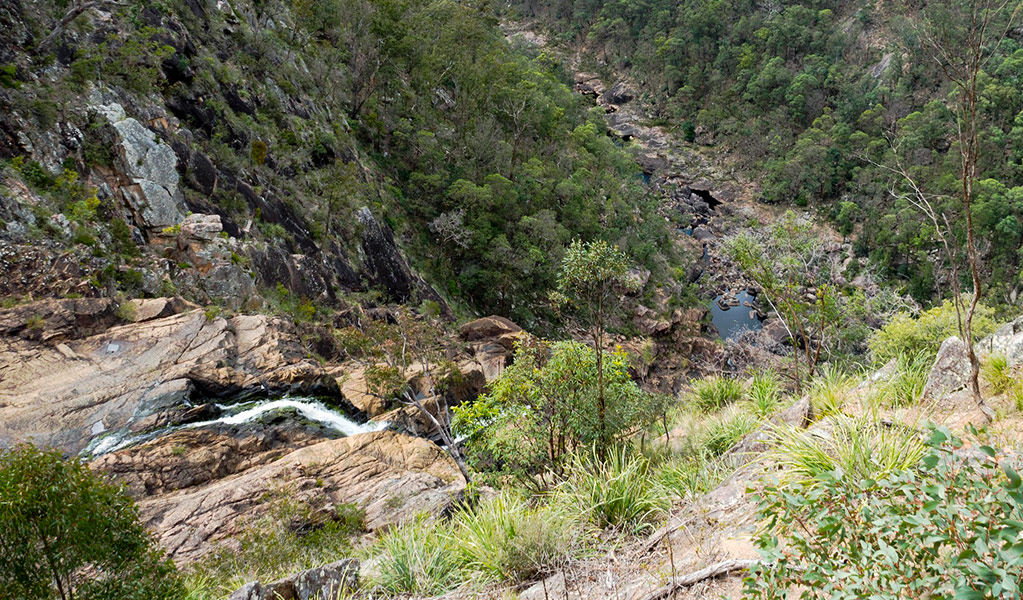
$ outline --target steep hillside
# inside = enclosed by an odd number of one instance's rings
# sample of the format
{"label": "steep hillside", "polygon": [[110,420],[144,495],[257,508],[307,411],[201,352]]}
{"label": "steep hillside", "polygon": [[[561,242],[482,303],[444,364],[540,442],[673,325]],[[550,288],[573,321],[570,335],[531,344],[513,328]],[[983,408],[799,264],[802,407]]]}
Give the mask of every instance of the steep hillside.
{"label": "steep hillside", "polygon": [[[955,197],[959,166],[955,115],[950,109],[957,96],[934,57],[923,27],[924,17],[945,20],[949,32],[969,20],[949,3],[833,1],[797,2],[725,2],[718,0],[689,0],[682,2],[565,2],[545,1],[512,3],[511,18],[529,20],[557,43],[584,50],[584,67],[614,82],[626,75],[634,81],[653,118],[698,147],[714,147],[719,161],[734,164],[758,184],[757,197],[769,203],[807,207],[829,220],[855,244],[857,255],[869,258],[885,277],[902,284],[920,303],[940,298],[952,283],[947,261],[933,260],[940,247],[930,232],[934,225],[904,198],[913,191],[892,168],[906,169],[922,186],[938,211],[949,215],[955,235],[962,244],[964,215],[956,209]],[[1021,139],[1018,123],[1023,106],[1019,67],[1023,52],[1023,29],[1004,12],[990,27],[989,45],[979,84],[982,160],[974,216],[985,242],[982,249],[984,281],[1001,301],[1018,299],[1023,216],[1019,202]],[[949,48],[953,56],[964,48]]]}
{"label": "steep hillside", "polygon": [[[3,294],[155,295],[176,288],[194,300],[242,307],[262,289],[282,288],[299,299],[337,305],[339,292],[379,292],[394,302],[450,301],[462,311],[498,311],[533,325],[551,317],[543,308],[561,252],[570,239],[600,237],[617,243],[663,278],[672,249],[631,159],[602,134],[603,126],[561,80],[558,65],[510,47],[486,12],[451,2],[183,3],[8,3],[3,10],[0,158],[6,162],[5,218],[6,268],[13,273],[48,267],[81,278],[72,286],[7,280]],[[216,215],[226,236],[190,254],[172,241],[188,213]],[[412,273],[392,240],[391,230],[429,286]],[[221,233],[208,221],[210,239]]]}

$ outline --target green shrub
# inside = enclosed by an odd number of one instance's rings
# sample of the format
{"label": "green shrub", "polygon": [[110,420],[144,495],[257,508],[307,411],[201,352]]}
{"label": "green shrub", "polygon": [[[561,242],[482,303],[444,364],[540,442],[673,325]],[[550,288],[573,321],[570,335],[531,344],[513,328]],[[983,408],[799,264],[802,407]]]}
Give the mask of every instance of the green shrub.
{"label": "green shrub", "polygon": [[544,576],[560,568],[571,556],[576,535],[573,525],[563,509],[554,506],[532,507],[523,499],[504,493],[474,508],[464,508],[454,516],[453,543],[457,548],[462,568],[468,571],[480,573],[486,578],[495,580],[524,581]]}
{"label": "green shrub", "polygon": [[[905,313],[901,313],[892,318],[883,328],[875,332],[867,342],[875,363],[882,364],[900,356],[925,356],[927,360],[933,360],[942,342],[949,337],[959,335],[958,322],[955,306],[951,300],[946,300],[940,305],[923,312],[916,318]],[[994,331],[996,324],[992,317],[993,310],[979,303],[973,322],[973,331],[974,339],[979,339]]]}
{"label": "green shrub", "polygon": [[714,376],[694,381],[689,396],[689,402],[701,411],[707,412],[717,410],[742,399],[744,392],[742,383],[733,378],[718,376]]}
{"label": "green shrub", "polygon": [[[515,361],[489,386],[490,392],[472,403],[455,408],[455,427],[457,435],[465,435],[469,459],[477,469],[497,478],[512,478],[536,491],[543,491],[563,478],[574,449],[595,446],[601,438],[595,350],[576,341],[538,342],[522,345],[517,349]],[[629,374],[629,359],[623,351],[604,353],[603,368],[605,408],[604,435],[614,443],[623,442],[660,416],[661,398],[642,391]]]}
{"label": "green shrub", "polygon": [[29,600],[52,600],[55,596],[83,600],[110,600],[124,598],[134,600],[176,600],[181,597],[182,588],[172,563],[164,558],[155,542],[139,520],[138,511],[132,499],[121,488],[105,482],[77,459],[64,460],[59,451],[39,449],[27,443],[0,452],[0,587],[5,597]]}
{"label": "green shrub", "polygon": [[[969,599],[1020,598],[1023,575],[1023,482],[1007,464],[954,452],[961,445],[945,430],[935,430],[919,460],[874,479],[840,469],[820,473],[813,483],[786,488],[768,487],[760,498],[759,515],[766,523],[766,531],[756,542],[764,560],[752,569],[745,581],[745,598],[780,600],[804,590],[802,597],[824,597],[839,600],[853,599],[946,598]],[[990,458],[996,456],[992,448],[980,447]]]}
{"label": "green shrub", "polygon": [[458,581],[458,558],[450,543],[450,525],[421,518],[391,530],[382,536],[376,546],[379,573],[375,585],[386,592],[428,595],[440,594],[452,588]]}
{"label": "green shrub", "polygon": [[585,458],[578,455],[574,458],[571,475],[558,490],[561,501],[565,501],[590,523],[602,528],[615,528],[635,533],[648,530],[665,516],[670,505],[667,491],[661,487],[650,471],[648,460],[644,456],[631,454],[622,446],[611,450],[603,461],[591,455]]}

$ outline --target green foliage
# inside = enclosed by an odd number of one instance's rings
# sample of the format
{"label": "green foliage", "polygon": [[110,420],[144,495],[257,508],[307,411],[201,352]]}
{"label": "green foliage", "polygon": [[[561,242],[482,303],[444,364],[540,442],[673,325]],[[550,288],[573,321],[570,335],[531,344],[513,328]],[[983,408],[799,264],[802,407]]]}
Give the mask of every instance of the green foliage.
{"label": "green foliage", "polygon": [[384,533],[376,545],[379,558],[376,585],[387,592],[423,595],[433,595],[445,592],[457,582],[458,572],[456,555],[451,544],[450,525],[421,518]]}
{"label": "green foliage", "polygon": [[[900,356],[923,356],[925,360],[933,361],[942,342],[949,337],[959,335],[959,322],[954,303],[950,300],[945,300],[941,305],[922,312],[916,319],[906,313],[898,314],[870,337],[869,344],[875,363],[880,365]],[[973,322],[973,334],[975,339],[979,339],[994,331],[996,324],[993,318],[993,310],[979,303]]]}
{"label": "green foliage", "polygon": [[742,410],[731,409],[711,419],[708,424],[706,430],[699,440],[708,456],[715,457],[723,455],[745,437],[757,429],[760,423],[757,417]]}
{"label": "green foliage", "polygon": [[188,573],[191,588],[204,588],[212,597],[225,597],[245,583],[253,580],[272,581],[288,576],[300,571],[332,562],[352,552],[354,539],[364,532],[365,511],[354,504],[339,504],[316,510],[307,504],[290,500],[287,493],[274,493],[270,499],[273,504],[270,511],[262,518],[247,521],[236,538],[238,548],[221,548],[200,562],[191,566]]}
{"label": "green foliage", "polygon": [[173,564],[164,559],[156,544],[140,522],[135,504],[124,491],[104,481],[76,459],[63,459],[58,451],[39,449],[27,443],[0,452],[0,547],[0,587],[13,598],[48,600],[56,596],[86,600],[177,600],[182,592]]}
{"label": "green foliage", "polygon": [[692,499],[710,490],[723,480],[729,472],[723,465],[708,458],[705,453],[697,452],[684,457],[674,458],[657,468],[656,475],[660,485],[680,499]]}
{"label": "green foliage", "polygon": [[753,414],[761,418],[767,418],[776,411],[780,404],[782,393],[781,385],[776,372],[772,370],[759,370],[754,373],[746,392],[746,405]]}
{"label": "green foliage", "polygon": [[579,529],[561,506],[553,505],[534,507],[525,500],[505,492],[475,508],[463,508],[454,517],[453,543],[456,547],[462,569],[483,574],[485,578],[501,581],[527,581],[537,579],[553,572],[565,564],[574,552]]}
{"label": "green foliage", "polygon": [[725,376],[712,376],[692,381],[692,389],[688,396],[688,402],[701,411],[706,412],[716,411],[741,400],[744,396],[746,391],[739,380]]}
{"label": "green foliage", "polygon": [[819,472],[813,481],[783,489],[770,487],[762,494],[759,513],[768,528],[756,542],[765,560],[753,569],[745,580],[746,597],[780,599],[799,593],[799,597],[849,599],[868,597],[891,599],[911,597],[989,599],[1019,596],[1023,572],[1023,499],[1020,476],[1004,462],[999,466],[994,449],[981,447],[985,457],[981,459],[955,451],[962,445],[945,430],[935,430],[920,458],[875,476],[861,472],[838,469]]}
{"label": "green foliage", "polygon": [[818,418],[841,414],[843,408],[848,400],[854,381],[844,370],[832,365],[826,365],[818,371],[810,386],[809,397],[811,408],[813,415]]}
{"label": "green foliage", "polygon": [[591,523],[602,528],[615,528],[631,533],[638,533],[648,530],[665,517],[670,506],[668,494],[651,472],[648,460],[641,455],[630,453],[625,447],[615,447],[602,459],[594,454],[574,456],[571,476],[559,488],[560,499],[579,512]]}
{"label": "green foliage", "polygon": [[993,394],[1000,394],[1006,392],[1013,385],[1014,379],[1011,373],[1007,358],[1004,353],[996,353],[985,357],[981,365],[981,376]]}
{"label": "green foliage", "polygon": [[[517,349],[514,361],[476,402],[455,408],[455,432],[464,436],[469,460],[481,471],[500,477],[511,477],[537,490],[545,489],[563,477],[572,453],[589,448],[597,443],[602,433],[598,413],[597,375],[594,350],[583,344],[565,341],[550,344],[542,342],[521,344]],[[621,351],[606,353],[602,366],[606,407],[604,434],[613,444],[623,442],[631,435],[658,418],[662,410],[662,398],[645,393],[631,380],[627,355]]]}
{"label": "green foliage", "polygon": [[776,427],[773,431],[777,447],[772,452],[774,460],[783,471],[782,481],[804,486],[812,486],[825,473],[842,472],[854,480],[865,479],[880,480],[895,472],[910,468],[921,459],[925,451],[925,445],[914,430],[898,424],[890,425],[869,417],[832,416],[828,422],[831,430],[829,435],[821,436],[806,430],[783,426]]}
{"label": "green foliage", "polygon": [[264,164],[268,153],[268,147],[266,143],[260,140],[252,140],[250,147],[250,157],[254,164],[261,166]]}
{"label": "green foliage", "polygon": [[898,408],[911,406],[919,400],[932,366],[932,361],[923,355],[913,357],[901,355],[897,358],[895,374],[887,381],[883,383],[882,394],[887,405]]}
{"label": "green foliage", "polygon": [[20,84],[16,77],[17,69],[16,65],[10,64],[0,65],[0,86],[10,89],[16,89]]}

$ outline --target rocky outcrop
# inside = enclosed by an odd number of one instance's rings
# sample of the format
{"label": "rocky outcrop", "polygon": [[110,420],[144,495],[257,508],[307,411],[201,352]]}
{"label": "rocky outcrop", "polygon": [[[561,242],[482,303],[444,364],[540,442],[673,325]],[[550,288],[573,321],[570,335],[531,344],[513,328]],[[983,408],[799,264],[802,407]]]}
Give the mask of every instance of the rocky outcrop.
{"label": "rocky outcrop", "polygon": [[95,109],[107,119],[117,134],[118,170],[130,180],[127,185],[121,187],[121,193],[133,212],[140,226],[152,229],[158,229],[178,224],[184,217],[184,202],[179,186],[179,176],[177,170],[177,158],[172,148],[168,145],[157,141],[154,133],[135,119],[127,116],[123,107],[116,103],[96,105]]}
{"label": "rocky outcrop", "polygon": [[[223,544],[235,544],[231,537],[273,510],[280,497],[309,507],[311,515],[330,513],[335,505],[353,503],[365,510],[365,525],[370,531],[414,519],[419,513],[440,514],[460,496],[464,486],[456,466],[442,449],[429,441],[383,430],[309,444],[277,459],[272,444],[266,451],[264,442],[232,441],[190,431],[188,441],[177,434],[112,453],[99,461],[96,466],[127,478],[137,495],[142,518],[176,561],[192,562]],[[234,466],[222,467],[225,476],[205,478],[204,467],[213,467],[248,443],[256,452]],[[213,449],[198,451],[191,443],[213,444]],[[178,469],[186,474],[179,477],[171,474]]]}
{"label": "rocky outcrop", "polygon": [[[239,315],[230,318],[210,317],[184,303],[169,300],[163,307],[140,305],[135,314],[136,322],[119,325],[114,304],[108,299],[49,300],[0,311],[0,420],[0,447],[27,440],[58,447],[69,453],[78,453],[99,436],[118,430],[143,430],[159,423],[161,413],[188,407],[195,397],[232,397],[290,391],[338,396],[336,383],[318,364],[306,359],[304,350],[282,321],[264,316]],[[165,314],[176,306],[184,312],[141,320],[139,313]],[[48,340],[45,345],[33,340]]]}
{"label": "rocky outcrop", "polygon": [[924,387],[922,397],[926,400],[940,400],[968,387],[971,369],[967,345],[959,338],[954,336],[945,340],[941,345]]}
{"label": "rocky outcrop", "polygon": [[516,344],[528,335],[522,328],[506,318],[498,316],[489,316],[464,324],[459,331],[460,338],[467,343],[471,356],[461,367],[464,374],[479,370],[485,383],[489,383],[498,377],[505,367],[511,362]]}
{"label": "rocky outcrop", "polygon": [[257,581],[248,583],[231,594],[227,600],[330,600],[358,588],[360,562],[354,559],[345,559],[304,571],[279,581],[264,585]]}

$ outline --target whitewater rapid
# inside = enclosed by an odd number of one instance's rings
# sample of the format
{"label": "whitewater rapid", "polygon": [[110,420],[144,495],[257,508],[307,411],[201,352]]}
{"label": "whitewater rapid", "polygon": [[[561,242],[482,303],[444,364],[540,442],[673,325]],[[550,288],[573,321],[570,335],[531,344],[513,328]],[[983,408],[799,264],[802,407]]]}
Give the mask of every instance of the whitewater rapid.
{"label": "whitewater rapid", "polygon": [[363,424],[358,424],[339,412],[312,398],[302,397],[285,397],[235,405],[216,405],[222,412],[221,416],[215,419],[183,424],[131,436],[127,431],[116,432],[94,439],[83,452],[94,457],[157,438],[182,429],[191,429],[221,425],[238,425],[254,421],[267,413],[292,408],[304,418],[347,436],[370,432],[379,431],[387,427],[387,422],[370,422]]}

